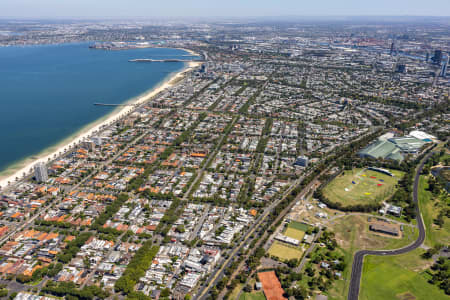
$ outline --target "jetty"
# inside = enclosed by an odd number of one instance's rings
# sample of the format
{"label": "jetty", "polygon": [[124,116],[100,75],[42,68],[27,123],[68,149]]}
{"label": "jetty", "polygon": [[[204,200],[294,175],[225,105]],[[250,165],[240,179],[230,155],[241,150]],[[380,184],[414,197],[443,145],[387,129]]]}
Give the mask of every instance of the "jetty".
{"label": "jetty", "polygon": [[178,59],[147,59],[143,58],[145,59],[132,59],[128,61],[131,62],[188,62],[199,61],[197,60]]}

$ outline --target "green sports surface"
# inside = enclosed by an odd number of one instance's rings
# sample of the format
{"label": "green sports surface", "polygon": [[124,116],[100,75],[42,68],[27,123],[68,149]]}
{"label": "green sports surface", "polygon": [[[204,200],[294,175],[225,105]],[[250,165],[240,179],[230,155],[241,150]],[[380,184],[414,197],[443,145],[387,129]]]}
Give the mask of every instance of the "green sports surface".
{"label": "green sports surface", "polygon": [[302,241],[305,234],[305,232],[300,230],[295,229],[291,227],[289,227],[285,230],[284,235],[289,237],[292,238],[296,239],[300,241]]}
{"label": "green sports surface", "polygon": [[298,222],[294,221],[290,221],[288,225],[288,228],[292,228],[298,230],[306,232],[308,230],[309,226],[303,223]]}
{"label": "green sports surface", "polygon": [[282,243],[277,241],[275,241],[271,246],[268,251],[269,255],[275,256],[281,259],[281,260],[300,259],[302,256],[303,252],[300,248]]}
{"label": "green sports surface", "polygon": [[375,171],[359,168],[351,170],[347,170],[336,177],[324,188],[323,195],[331,201],[340,203],[344,206],[363,204],[379,203],[393,195],[395,191],[395,186],[400,178],[403,176],[403,172],[395,170],[388,170],[395,175],[394,177]]}

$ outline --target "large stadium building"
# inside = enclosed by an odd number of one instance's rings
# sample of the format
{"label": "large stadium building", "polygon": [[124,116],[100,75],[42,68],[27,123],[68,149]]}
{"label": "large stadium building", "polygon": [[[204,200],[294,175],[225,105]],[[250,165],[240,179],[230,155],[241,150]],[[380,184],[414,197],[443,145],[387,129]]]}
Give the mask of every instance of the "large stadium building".
{"label": "large stadium building", "polygon": [[386,139],[384,138],[378,139],[362,150],[358,153],[360,157],[366,157],[380,159],[392,160],[399,161],[403,161],[406,154],[414,154],[418,153],[423,146],[429,141],[421,139],[416,138],[412,136],[405,136],[403,137],[393,137]]}

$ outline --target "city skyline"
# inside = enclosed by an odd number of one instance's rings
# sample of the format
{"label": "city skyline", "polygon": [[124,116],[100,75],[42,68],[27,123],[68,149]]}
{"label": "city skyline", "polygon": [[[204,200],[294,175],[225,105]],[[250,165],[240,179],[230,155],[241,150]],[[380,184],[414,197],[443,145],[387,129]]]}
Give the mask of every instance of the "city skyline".
{"label": "city skyline", "polygon": [[54,0],[33,1],[29,0],[5,0],[0,6],[0,17],[29,18],[89,18],[104,17],[117,18],[146,17],[205,17],[209,18],[220,17],[252,17],[313,16],[438,16],[448,16],[450,11],[450,3],[444,0],[422,1],[415,0],[411,1],[403,0],[393,2],[385,0],[375,2],[350,0],[345,3],[327,0],[307,3],[289,0],[285,1],[282,6],[267,0],[260,1],[249,0],[245,2],[234,0],[219,3],[202,0],[187,4],[183,1],[176,0],[169,3],[134,0],[127,2],[128,6],[124,7],[124,2],[116,0],[109,1],[101,0],[93,2],[85,0],[75,1],[71,0],[62,2]]}
{"label": "city skyline", "polygon": [[290,300],[294,299],[377,300],[391,299],[448,300],[450,295],[450,208],[449,204],[450,180],[450,15],[450,0],[306,1],[231,0],[224,2],[200,0],[194,1],[109,0],[4,0],[0,2],[0,75],[2,103],[0,165],[0,298],[14,300],[107,300]]}

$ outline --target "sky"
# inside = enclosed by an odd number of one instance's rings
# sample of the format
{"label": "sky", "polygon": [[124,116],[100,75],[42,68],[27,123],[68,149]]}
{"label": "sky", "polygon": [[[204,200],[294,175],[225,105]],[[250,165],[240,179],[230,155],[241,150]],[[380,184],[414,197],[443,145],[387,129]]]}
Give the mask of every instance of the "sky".
{"label": "sky", "polygon": [[0,0],[0,17],[49,18],[49,17],[58,18],[75,17],[82,18],[105,17],[216,17],[290,16],[406,16],[450,16],[450,0]]}

